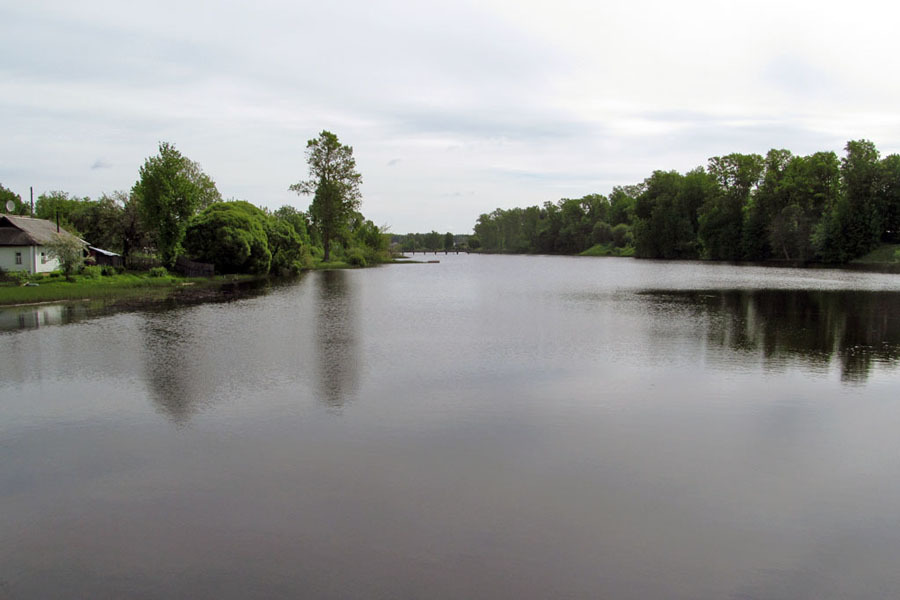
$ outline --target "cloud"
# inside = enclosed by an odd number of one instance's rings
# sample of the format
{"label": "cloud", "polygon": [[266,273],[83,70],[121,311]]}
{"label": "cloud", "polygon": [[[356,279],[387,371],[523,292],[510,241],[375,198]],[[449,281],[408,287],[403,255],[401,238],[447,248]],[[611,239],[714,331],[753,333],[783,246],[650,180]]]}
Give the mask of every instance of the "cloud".
{"label": "cloud", "polygon": [[[159,141],[170,141],[214,178],[224,197],[240,197],[273,209],[287,203],[304,209],[308,201],[287,191],[289,184],[306,177],[305,142],[327,128],[353,147],[364,181],[362,211],[375,222],[390,222],[399,230],[469,230],[480,212],[609,191],[613,185],[639,182],[657,169],[686,170],[704,164],[710,156],[785,147],[798,154],[841,149],[848,139],[871,138],[884,154],[900,151],[899,80],[889,77],[900,42],[891,29],[899,9],[881,3],[876,21],[865,27],[874,6],[848,12],[839,5],[790,2],[779,6],[779,19],[749,3],[692,2],[677,4],[641,0],[588,4],[575,0],[561,0],[551,8],[539,1],[438,0],[434,2],[338,0],[326,3],[261,0],[250,10],[240,3],[224,3],[214,12],[195,0],[138,5],[88,1],[0,5],[0,23],[15,23],[0,39],[0,54],[11,58],[0,65],[0,129],[7,144],[0,146],[4,185],[19,190],[63,189],[81,197],[131,187],[145,158],[155,153]],[[444,193],[462,189],[468,194],[449,204]],[[84,156],[115,157],[112,161],[100,158],[86,171]]]}

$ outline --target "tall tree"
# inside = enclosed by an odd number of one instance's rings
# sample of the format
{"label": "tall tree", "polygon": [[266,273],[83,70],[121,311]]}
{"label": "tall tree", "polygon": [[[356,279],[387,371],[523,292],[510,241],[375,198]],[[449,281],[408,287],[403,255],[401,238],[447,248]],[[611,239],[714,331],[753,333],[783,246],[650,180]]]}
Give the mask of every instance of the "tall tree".
{"label": "tall tree", "polygon": [[846,152],[840,163],[841,193],[831,209],[820,221],[814,233],[815,246],[820,257],[827,262],[846,262],[869,252],[878,245],[884,232],[884,216],[881,205],[883,196],[879,192],[882,170],[879,154],[873,143],[867,140],[848,141],[845,148]]}
{"label": "tall tree", "polygon": [[313,195],[313,200],[308,211],[313,225],[318,231],[322,239],[325,262],[330,259],[331,241],[342,238],[349,220],[358,209],[361,201],[359,187],[362,181],[357,169],[352,147],[340,143],[337,136],[333,133],[323,130],[318,137],[308,141],[306,155],[310,179],[291,185],[289,189],[298,193]]}
{"label": "tall tree", "polygon": [[883,159],[881,165],[881,183],[879,187],[879,193],[882,199],[883,209],[883,241],[893,243],[900,243],[900,155],[892,154]]}
{"label": "tall tree", "polygon": [[764,158],[756,154],[735,154],[710,158],[707,169],[708,173],[714,177],[719,187],[719,192],[705,202],[699,210],[698,227],[698,235],[705,257],[716,260],[736,260],[744,257],[742,251],[744,211],[750,206],[750,196],[757,185],[764,169]]}
{"label": "tall tree", "polygon": [[147,158],[140,170],[140,177],[132,189],[132,195],[139,205],[146,226],[156,234],[157,248],[165,265],[171,266],[180,252],[188,220],[197,212],[200,207],[218,194],[213,181],[200,171],[199,166],[185,157],[172,144],[161,142],[158,155]]}

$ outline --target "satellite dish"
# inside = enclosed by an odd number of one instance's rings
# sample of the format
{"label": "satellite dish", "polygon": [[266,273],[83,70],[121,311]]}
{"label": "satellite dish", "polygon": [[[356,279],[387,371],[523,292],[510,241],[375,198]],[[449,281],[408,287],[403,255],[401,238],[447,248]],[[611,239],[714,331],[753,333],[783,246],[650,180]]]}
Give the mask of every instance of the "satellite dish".
{"label": "satellite dish", "polygon": [[12,213],[15,209],[15,204],[13,200],[8,200],[6,203],[6,208],[7,212]]}

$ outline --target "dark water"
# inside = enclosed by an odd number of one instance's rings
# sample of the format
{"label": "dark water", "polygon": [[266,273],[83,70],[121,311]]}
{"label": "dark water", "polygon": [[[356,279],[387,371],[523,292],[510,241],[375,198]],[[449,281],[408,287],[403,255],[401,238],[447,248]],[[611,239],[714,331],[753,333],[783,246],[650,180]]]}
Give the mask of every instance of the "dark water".
{"label": "dark water", "polygon": [[0,598],[893,598],[900,589],[900,276],[846,272],[562,257],[440,256],[440,265],[401,265],[358,271],[319,272],[243,300],[97,316],[79,308],[39,307],[0,313],[0,557]]}

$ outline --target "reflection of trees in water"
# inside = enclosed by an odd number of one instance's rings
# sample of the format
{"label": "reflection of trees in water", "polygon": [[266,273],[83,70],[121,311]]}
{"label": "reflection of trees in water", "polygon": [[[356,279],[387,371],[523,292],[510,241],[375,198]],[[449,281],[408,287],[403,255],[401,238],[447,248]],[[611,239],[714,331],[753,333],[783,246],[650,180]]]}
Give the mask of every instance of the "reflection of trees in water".
{"label": "reflection of trees in water", "polygon": [[197,379],[198,371],[189,341],[189,336],[183,331],[185,324],[177,311],[167,311],[159,313],[148,313],[142,328],[145,338],[146,357],[145,361],[146,375],[153,401],[157,406],[170,420],[179,425],[186,424],[199,409],[201,383]]}
{"label": "reflection of trees in water", "polygon": [[348,397],[354,393],[357,384],[358,358],[358,342],[356,336],[356,318],[352,296],[345,272],[340,270],[320,272],[317,277],[318,291],[316,330],[316,353],[318,357],[319,385],[319,394],[322,401],[331,407],[340,408],[346,403]]}
{"label": "reflection of trees in water", "polygon": [[842,368],[842,379],[846,381],[864,381],[875,363],[896,363],[900,358],[900,292],[782,290],[705,290],[681,292],[650,292],[670,299],[685,301],[703,310],[710,318],[708,340],[717,346],[740,351],[761,351],[770,366],[787,357],[800,357],[808,362],[826,367],[836,355]]}
{"label": "reflection of trees in water", "polygon": [[44,305],[20,308],[0,309],[0,331],[10,331],[20,329],[34,329],[50,325],[57,325],[78,322],[87,316],[87,308],[80,304],[72,304]]}

